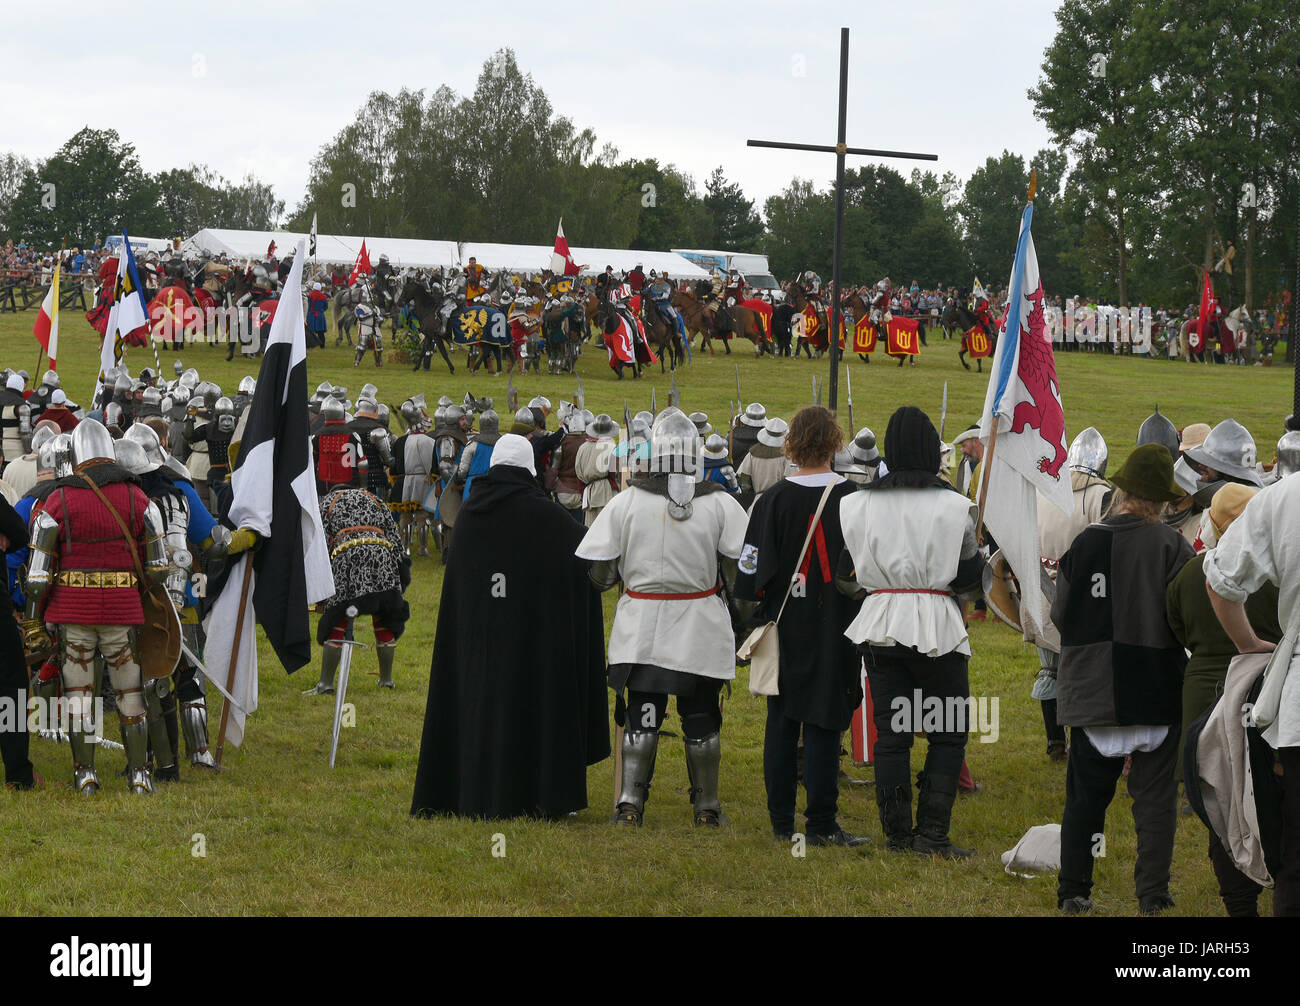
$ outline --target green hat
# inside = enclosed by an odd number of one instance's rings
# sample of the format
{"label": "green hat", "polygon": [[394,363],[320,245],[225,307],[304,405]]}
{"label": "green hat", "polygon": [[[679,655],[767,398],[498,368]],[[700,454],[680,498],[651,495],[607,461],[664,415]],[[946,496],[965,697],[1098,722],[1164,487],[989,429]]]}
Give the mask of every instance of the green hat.
{"label": "green hat", "polygon": [[1173,457],[1163,444],[1151,443],[1139,447],[1131,453],[1123,465],[1112,477],[1112,483],[1134,496],[1152,501],[1171,502],[1182,498],[1188,494],[1173,481]]}

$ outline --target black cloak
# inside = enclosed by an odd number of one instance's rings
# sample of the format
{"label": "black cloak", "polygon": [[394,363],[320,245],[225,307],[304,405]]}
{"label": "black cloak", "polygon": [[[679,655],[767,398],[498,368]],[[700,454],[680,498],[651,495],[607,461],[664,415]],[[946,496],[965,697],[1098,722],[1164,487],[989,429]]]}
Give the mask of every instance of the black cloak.
{"label": "black cloak", "polygon": [[611,754],[605,680],[603,616],[598,593],[588,579],[588,564],[573,554],[585,532],[562,507],[548,499],[525,469],[501,464],[476,479],[473,494],[460,510],[445,569],[421,747],[411,814],[422,817],[442,813],[479,818],[562,815],[587,807],[586,769]]}
{"label": "black cloak", "polygon": [[[7,596],[5,602],[6,611],[0,615],[0,696],[9,700],[20,713],[25,710],[24,695],[28,684],[27,667],[22,639],[17,623],[12,616],[13,606]],[[0,733],[0,745],[5,771],[5,781],[19,788],[30,788],[34,781],[32,764],[29,759],[29,733],[25,730],[6,730]],[[0,495],[0,532],[7,540],[6,554],[28,547],[28,533],[26,525],[4,497]]]}

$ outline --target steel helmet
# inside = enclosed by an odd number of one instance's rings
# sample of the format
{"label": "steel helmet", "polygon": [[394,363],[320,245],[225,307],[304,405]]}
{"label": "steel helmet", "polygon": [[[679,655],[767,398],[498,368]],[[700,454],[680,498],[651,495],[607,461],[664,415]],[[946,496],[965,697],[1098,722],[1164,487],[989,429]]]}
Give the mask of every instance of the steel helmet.
{"label": "steel helmet", "polygon": [[1095,428],[1090,426],[1078,434],[1071,443],[1067,457],[1067,465],[1069,469],[1079,471],[1104,479],[1108,460],[1108,449],[1104,438]]}
{"label": "steel helmet", "polygon": [[488,408],[479,416],[479,427],[481,435],[485,434],[490,435],[499,433],[499,415],[495,410]]}
{"label": "steel helmet", "polygon": [[1300,432],[1294,431],[1289,431],[1280,438],[1277,445],[1277,462],[1273,471],[1278,479],[1294,474],[1300,470]]}
{"label": "steel helmet", "polygon": [[343,403],[332,395],[325,398],[321,407],[321,415],[326,422],[342,422],[346,417],[345,409]]}
{"label": "steel helmet", "polygon": [[1224,476],[1258,486],[1262,486],[1257,467],[1256,445],[1249,432],[1234,419],[1226,419],[1215,426],[1202,444],[1188,449],[1185,453],[1190,460],[1213,470]]}
{"label": "steel helmet", "polygon": [[[52,439],[47,446],[53,454],[53,469],[57,478],[64,478],[73,474],[74,466],[74,459],[71,434],[61,432]],[[85,424],[79,423],[78,428]],[[93,422],[92,419],[85,422]]]}
{"label": "steel helmet", "polygon": [[114,441],[106,426],[90,417],[79,422],[71,434],[71,454],[73,465],[79,466],[94,460],[111,462],[115,460]]}
{"label": "steel helmet", "polygon": [[698,429],[688,416],[675,407],[669,406],[656,417],[651,428],[651,453],[649,471],[662,474],[682,474],[694,476],[699,470],[700,437]]}
{"label": "steel helmet", "polygon": [[153,471],[165,464],[165,457],[159,437],[149,426],[143,423],[136,423],[131,426],[123,436],[123,440],[134,442],[142,449],[149,465],[144,471]]}
{"label": "steel helmet", "polygon": [[880,456],[876,437],[872,430],[864,426],[855,436],[848,449],[855,462],[859,464],[865,464],[879,461]]}
{"label": "steel helmet", "polygon": [[151,469],[148,459],[139,444],[124,437],[114,442],[114,451],[116,462],[133,474],[138,475],[143,474]]}
{"label": "steel helmet", "polygon": [[1180,447],[1180,441],[1177,430],[1169,419],[1159,412],[1158,407],[1141,425],[1138,432],[1136,446],[1143,446],[1150,443],[1158,443],[1164,445],[1169,451],[1173,458],[1178,458]]}

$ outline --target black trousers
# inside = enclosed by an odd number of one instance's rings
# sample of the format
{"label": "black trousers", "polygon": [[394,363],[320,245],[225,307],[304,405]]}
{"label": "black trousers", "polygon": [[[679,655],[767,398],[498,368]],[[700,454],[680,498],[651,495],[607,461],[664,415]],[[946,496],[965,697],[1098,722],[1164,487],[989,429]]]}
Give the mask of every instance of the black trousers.
{"label": "black trousers", "polygon": [[[876,787],[882,792],[898,787],[911,788],[910,754],[915,730],[919,729],[926,700],[944,700],[969,698],[968,657],[956,652],[929,657],[908,646],[873,647],[864,651],[878,737],[874,755]],[[967,737],[967,721],[959,723],[944,723],[941,731],[926,731],[927,751],[924,770],[928,776],[957,777],[961,770]],[[914,709],[918,690],[924,708]]]}
{"label": "black trousers", "polygon": [[[1104,854],[1104,830],[1106,810],[1113,798],[1125,761],[1124,757],[1106,758],[1097,751],[1082,728],[1071,728],[1065,807],[1061,830],[1061,868],[1058,880],[1058,904],[1074,897],[1087,897],[1091,894],[1094,856]],[[1173,724],[1161,745],[1152,752],[1133,752],[1127,783],[1137,837],[1137,861],[1133,870],[1137,899],[1168,893],[1177,819],[1177,784],[1174,774],[1180,731],[1179,724]]]}
{"label": "black trousers", "polygon": [[769,814],[774,834],[783,835],[794,833],[798,778],[797,755],[801,728],[804,740],[803,777],[806,795],[807,835],[831,835],[837,831],[838,788],[840,733],[786,717],[781,711],[780,696],[768,698],[763,760]]}
{"label": "black trousers", "polygon": [[[719,679],[700,678],[692,695],[676,695],[677,714],[681,720],[684,737],[693,740],[699,740],[719,731],[721,726],[720,693],[723,682]],[[628,730],[657,730],[661,728],[667,714],[668,693],[644,692],[628,689],[626,724]]]}
{"label": "black trousers", "polygon": [[1300,916],[1300,747],[1279,748],[1278,754],[1283,770],[1283,790],[1281,864],[1274,879],[1275,885],[1273,902],[1275,916]]}
{"label": "black trousers", "polygon": [[18,626],[7,610],[0,618],[0,701],[13,702],[14,728],[0,732],[0,755],[3,759],[6,783],[22,788],[30,788],[33,784],[33,766],[29,758],[29,734],[26,729],[27,709],[25,699],[28,682],[23,646]]}

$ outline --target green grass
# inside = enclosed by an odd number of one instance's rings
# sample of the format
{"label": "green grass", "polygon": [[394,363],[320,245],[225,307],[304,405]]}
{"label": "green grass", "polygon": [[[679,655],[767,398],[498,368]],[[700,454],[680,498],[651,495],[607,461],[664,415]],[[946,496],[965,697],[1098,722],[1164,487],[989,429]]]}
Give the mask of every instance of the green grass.
{"label": "green grass", "polygon": [[[613,770],[608,761],[589,770],[590,809],[565,824],[409,819],[442,570],[436,559],[417,559],[409,597],[414,616],[398,649],[395,692],[380,691],[370,651],[358,651],[349,698],[356,704],[357,726],[343,733],[336,770],[326,768],[333,700],[299,695],[316,678],[316,666],[287,677],[262,641],[261,709],[248,722],[245,747],[226,751],[227,771],[218,776],[189,771],[150,800],[130,799],[116,777],[122,756],[110,751],[99,761],[106,786],[95,799],[80,799],[65,790],[71,763],[68,748],[34,739],[32,758],[50,785],[35,793],[0,792],[0,912],[29,914],[707,914],[1052,915],[1055,878],[1020,879],[1005,875],[997,858],[1032,825],[1060,820],[1065,768],[1046,761],[1039,706],[1028,697],[1036,668],[1035,654],[1007,626],[973,625],[972,694],[999,698],[1001,735],[995,744],[971,743],[968,761],[985,792],[957,802],[953,838],[979,851],[969,863],[949,864],[884,853],[871,789],[847,786],[840,793],[844,828],[874,837],[866,852],[810,848],[801,860],[770,839],[761,767],[763,704],[748,694],[743,670],[725,707],[722,796],[733,826],[717,835],[692,831],[681,743],[665,739],[644,829],[624,832],[607,825]],[[1095,424],[1110,441],[1112,470],[1131,449],[1137,426],[1157,402],[1178,426],[1233,415],[1251,430],[1267,459],[1290,406],[1291,369],[1209,367],[1064,353],[1057,358],[1070,432]],[[949,437],[979,415],[988,376],[962,371],[953,344],[934,339],[915,367],[897,368],[878,353],[870,367],[852,362],[855,420],[882,433],[896,406],[916,403],[937,417],[945,379],[949,385]],[[694,364],[677,373],[685,407],[721,419],[735,393],[735,362],[740,368],[743,396],[787,417],[811,399],[812,375],[826,375],[824,362],[755,360],[750,351],[709,357],[697,351]],[[310,383],[379,384],[382,399],[394,404],[411,393],[492,396],[504,408],[505,380],[484,375],[448,377],[440,360],[428,375],[396,366],[352,368],[350,351],[332,347],[309,354]],[[1096,898],[1104,915],[1132,915],[1133,824],[1122,784],[1107,822],[1108,855],[1098,863]],[[1172,889],[1181,915],[1222,915],[1200,822],[1180,816]],[[615,381],[602,352],[588,349],[580,364],[588,407],[615,415],[648,407],[651,386],[665,405],[670,378]],[[71,397],[87,401],[97,367],[97,342],[90,328],[69,312],[63,319],[61,372]],[[0,362],[32,370],[36,354],[31,313],[0,316]],[[224,351],[197,346],[179,357],[228,389],[256,367],[224,362]],[[540,392],[556,403],[574,393],[572,378],[516,378],[522,400]],[[154,362],[146,349],[127,357],[133,371]],[[206,857],[191,855],[196,833],[205,837]],[[496,834],[505,838],[505,857],[492,856]],[[213,738],[221,704],[210,694]]]}

